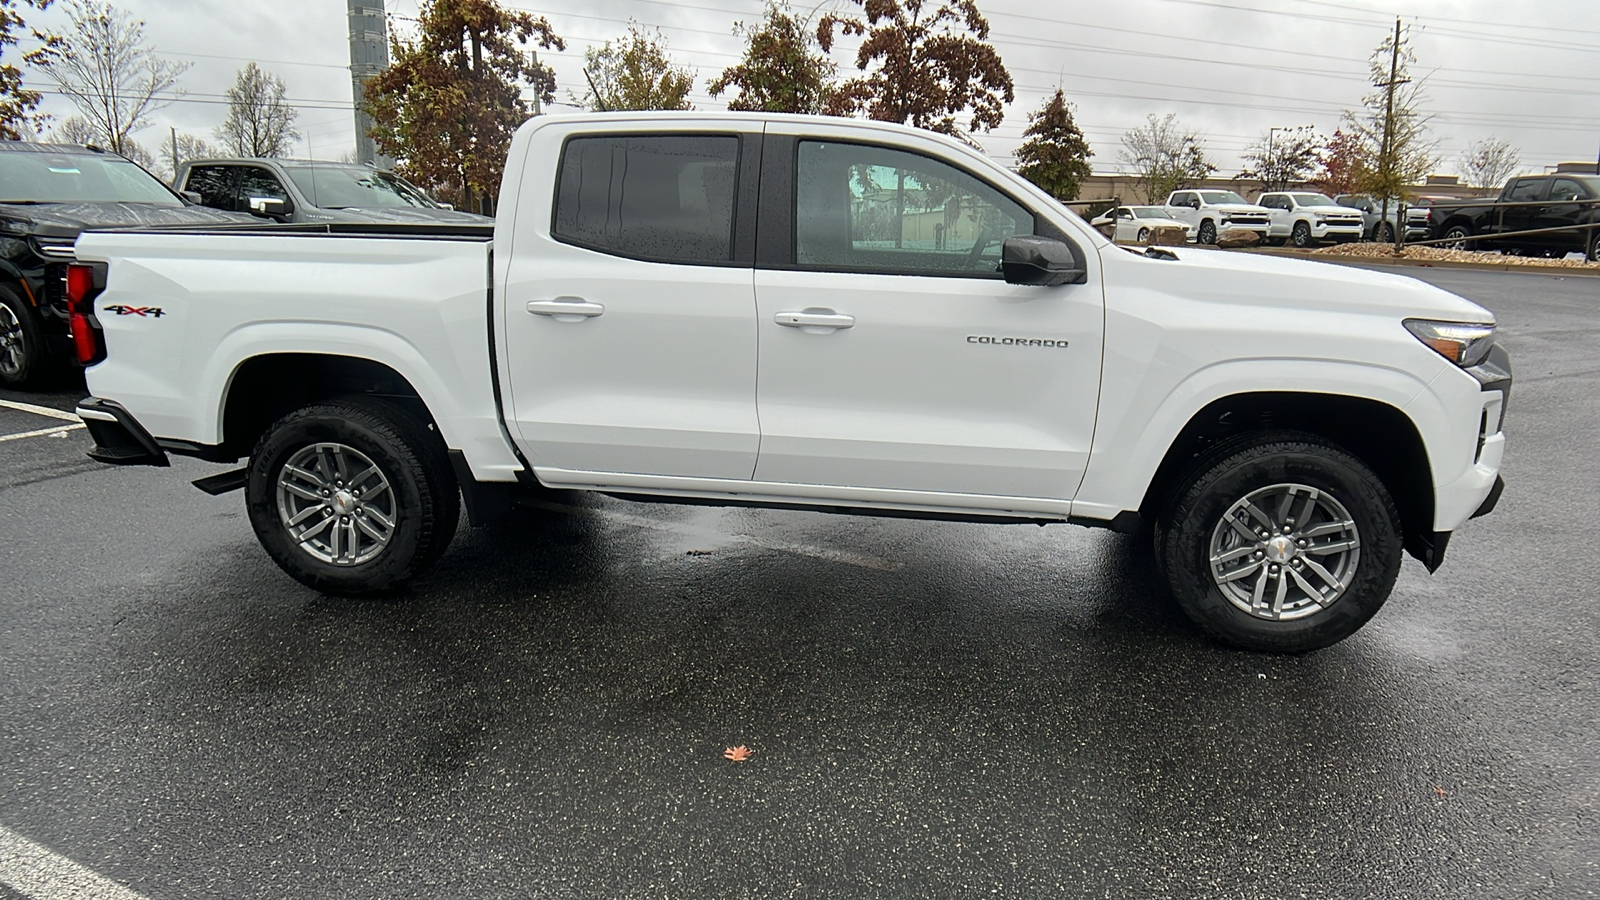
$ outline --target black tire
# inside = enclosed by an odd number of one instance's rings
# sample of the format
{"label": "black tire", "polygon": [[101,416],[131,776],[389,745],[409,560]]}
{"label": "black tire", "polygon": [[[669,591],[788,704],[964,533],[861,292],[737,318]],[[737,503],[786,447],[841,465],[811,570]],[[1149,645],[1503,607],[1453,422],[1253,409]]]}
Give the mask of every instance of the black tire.
{"label": "black tire", "polygon": [[[1244,436],[1218,446],[1193,464],[1175,484],[1171,503],[1157,521],[1155,540],[1157,562],[1178,605],[1204,632],[1221,641],[1243,649],[1296,654],[1329,646],[1359,630],[1387,600],[1399,570],[1402,546],[1399,516],[1391,495],[1374,473],[1356,457],[1314,436],[1290,431]],[[1323,536],[1309,535],[1309,549],[1297,532],[1281,534],[1274,526],[1264,552],[1283,555],[1276,567],[1231,530],[1230,511],[1256,491],[1275,498],[1290,497],[1290,511],[1309,510],[1314,532],[1341,521],[1354,525]],[[1211,563],[1214,548],[1219,555],[1247,553],[1227,564],[1247,575],[1230,582],[1234,597],[1225,594]],[[1310,569],[1314,561],[1345,586],[1323,605],[1312,600],[1300,583],[1333,592],[1333,584]],[[1276,595],[1279,582],[1289,586],[1284,599],[1301,604],[1299,609],[1282,608],[1276,619],[1271,608],[1257,605]],[[1247,583],[1256,585],[1254,597],[1241,597]],[[1252,534],[1264,525],[1246,516]],[[1354,539],[1354,547],[1342,551],[1317,547],[1335,548]],[[1216,548],[1237,541],[1238,549]],[[1328,505],[1338,511],[1327,516]]]}
{"label": "black tire", "polygon": [[1150,235],[1150,230],[1147,228],[1141,228],[1138,232],[1136,238],[1136,243],[1146,243]]}
{"label": "black tire", "polygon": [[[259,441],[251,458],[246,494],[249,517],[262,546],[287,574],[309,587],[330,594],[353,596],[385,592],[398,587],[443,555],[454,534],[460,513],[460,495],[442,439],[433,429],[397,403],[365,396],[320,403],[291,413],[272,425]],[[343,470],[342,491],[320,501],[303,491],[309,486],[316,493],[313,478],[292,477],[282,483],[285,464],[313,453],[314,464],[295,468],[326,484]],[[338,519],[319,536],[309,531],[291,534],[289,517],[308,514],[306,529],[315,529],[325,519]],[[350,467],[375,466],[383,485],[369,477],[358,484]],[[390,524],[385,541],[379,544],[385,518]],[[361,551],[364,540],[374,545]]]}
{"label": "black tire", "polygon": [[1292,241],[1295,247],[1304,249],[1310,246],[1314,243],[1311,235],[1310,226],[1305,222],[1301,221],[1294,224],[1291,235]]}
{"label": "black tire", "polygon": [[47,359],[42,325],[35,310],[8,287],[0,285],[0,386],[15,389],[26,387],[35,382],[52,367]]}
{"label": "black tire", "polygon": [[1453,244],[1442,244],[1446,249],[1469,250],[1475,249],[1472,242],[1458,239],[1470,237],[1471,233],[1470,229],[1463,225],[1458,224],[1448,227],[1442,236],[1445,240],[1456,240],[1460,242]]}
{"label": "black tire", "polygon": [[1200,224],[1197,235],[1197,243],[1201,244],[1212,245],[1216,243],[1217,239],[1217,232],[1215,224],[1210,220],[1205,220]]}
{"label": "black tire", "polygon": [[1590,262],[1600,262],[1600,228],[1590,228],[1585,253],[1585,259]]}
{"label": "black tire", "polygon": [[1395,240],[1395,233],[1393,228],[1387,223],[1381,223],[1375,227],[1374,234],[1374,241],[1380,243],[1387,243],[1392,244]]}

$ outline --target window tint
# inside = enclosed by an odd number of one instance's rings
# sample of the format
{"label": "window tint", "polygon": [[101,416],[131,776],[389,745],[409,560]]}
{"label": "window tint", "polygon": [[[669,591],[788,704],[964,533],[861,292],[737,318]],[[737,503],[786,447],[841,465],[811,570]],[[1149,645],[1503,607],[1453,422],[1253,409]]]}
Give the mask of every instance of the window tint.
{"label": "window tint", "polygon": [[183,189],[201,194],[203,206],[232,211],[236,209],[235,193],[231,187],[232,169],[226,166],[202,166],[191,168]]}
{"label": "window tint", "polygon": [[667,262],[726,263],[733,257],[733,225],[739,138],[732,136],[691,136],[665,135],[585,137],[568,140],[563,154],[552,234],[558,239],[616,255]]}
{"label": "window tint", "polygon": [[1506,200],[1511,201],[1529,202],[1540,200],[1546,182],[1533,179],[1525,179],[1516,182]]}
{"label": "window tint", "polygon": [[1013,235],[1034,233],[1034,217],[1029,211],[983,182],[950,165],[923,156],[882,147],[843,143],[800,141],[796,174],[796,263],[802,267],[919,274],[998,274],[1002,241]]}

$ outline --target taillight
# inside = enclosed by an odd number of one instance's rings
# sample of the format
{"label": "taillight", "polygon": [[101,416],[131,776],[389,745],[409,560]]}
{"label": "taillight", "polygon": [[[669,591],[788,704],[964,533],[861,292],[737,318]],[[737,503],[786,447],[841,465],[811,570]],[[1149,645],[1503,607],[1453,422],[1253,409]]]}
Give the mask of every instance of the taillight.
{"label": "taillight", "polygon": [[93,311],[93,299],[99,292],[96,286],[96,273],[94,267],[84,264],[71,264],[66,270],[66,297],[69,316],[69,326],[76,358],[80,365],[90,366],[104,359],[105,351],[102,331]]}

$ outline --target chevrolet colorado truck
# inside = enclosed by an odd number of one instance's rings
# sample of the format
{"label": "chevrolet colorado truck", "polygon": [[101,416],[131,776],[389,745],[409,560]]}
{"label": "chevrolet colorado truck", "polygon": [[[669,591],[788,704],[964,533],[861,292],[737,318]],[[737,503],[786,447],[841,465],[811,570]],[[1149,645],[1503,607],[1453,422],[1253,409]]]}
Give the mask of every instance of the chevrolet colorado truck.
{"label": "chevrolet colorado truck", "polygon": [[1474,250],[1507,250],[1522,253],[1561,257],[1573,252],[1582,253],[1589,262],[1600,260],[1600,175],[1567,174],[1518,177],[1506,182],[1497,198],[1434,201],[1431,207],[1434,236],[1450,241],[1445,247]]}
{"label": "chevrolet colorado truck", "polygon": [[1510,366],[1489,311],[1413,279],[1330,265],[1202,250],[1120,249],[1030,183],[956,140],[912,128],[839,118],[694,112],[539,116],[515,133],[493,227],[261,225],[255,233],[122,231],[84,234],[67,281],[75,332],[92,396],[79,404],[101,461],[163,465],[172,453],[247,465],[196,482],[212,494],[243,487],[249,518],[265,550],[295,580],[335,595],[392,590],[446,552],[462,508],[477,525],[520,496],[549,488],[597,491],[628,498],[1001,523],[1068,523],[1149,534],[1165,585],[1201,629],[1239,647],[1294,653],[1328,645],[1358,630],[1390,596],[1404,551],[1437,568],[1453,531],[1496,504]]}

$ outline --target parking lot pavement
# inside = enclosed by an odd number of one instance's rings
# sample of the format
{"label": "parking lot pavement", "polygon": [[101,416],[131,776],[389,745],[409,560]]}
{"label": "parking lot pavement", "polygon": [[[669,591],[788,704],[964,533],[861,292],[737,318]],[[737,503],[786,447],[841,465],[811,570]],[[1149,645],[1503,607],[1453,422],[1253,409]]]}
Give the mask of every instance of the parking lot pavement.
{"label": "parking lot pavement", "polygon": [[[320,597],[282,576],[253,541],[238,494],[210,498],[184,483],[219,468],[180,458],[170,470],[85,466],[83,432],[0,445],[0,735],[0,826],[143,898],[256,897],[1247,897],[1584,898],[1600,892],[1599,573],[1589,560],[1600,526],[1600,483],[1588,474],[1600,411],[1593,280],[1440,272],[1421,275],[1497,311],[1518,370],[1508,423],[1507,491],[1498,511],[1461,529],[1437,575],[1408,559],[1390,604],[1358,635],[1330,649],[1292,658],[1230,652],[1200,639],[1157,589],[1147,551],[1125,536],[1066,527],[990,526],[644,505],[584,496],[518,511],[498,528],[464,530],[441,564],[403,596],[363,602]],[[722,755],[739,744],[754,751],[742,764]]]}

